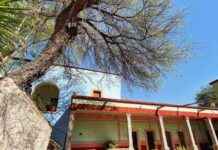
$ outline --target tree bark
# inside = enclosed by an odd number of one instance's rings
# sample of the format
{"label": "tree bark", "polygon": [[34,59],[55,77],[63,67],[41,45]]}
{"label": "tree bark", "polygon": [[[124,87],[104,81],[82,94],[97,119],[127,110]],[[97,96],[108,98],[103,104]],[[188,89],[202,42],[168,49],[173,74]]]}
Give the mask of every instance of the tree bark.
{"label": "tree bark", "polygon": [[29,63],[22,68],[18,70],[12,72],[8,74],[8,77],[12,78],[17,85],[23,88],[30,86],[31,82],[36,79],[43,75],[59,56],[60,56],[62,47],[67,44],[70,39],[76,36],[76,34],[69,33],[66,29],[68,23],[76,23],[78,20],[77,16],[81,10],[82,10],[94,4],[97,4],[96,0],[78,0],[76,1],[72,1],[57,17],[54,32],[51,37],[47,46],[47,47],[35,61]]}

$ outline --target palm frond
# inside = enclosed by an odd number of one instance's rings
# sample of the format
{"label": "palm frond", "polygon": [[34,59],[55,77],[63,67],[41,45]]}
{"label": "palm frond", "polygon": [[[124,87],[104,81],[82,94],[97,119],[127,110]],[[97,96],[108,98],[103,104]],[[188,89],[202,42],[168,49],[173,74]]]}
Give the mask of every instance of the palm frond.
{"label": "palm frond", "polygon": [[19,42],[18,42],[20,37],[22,34],[20,29],[24,27],[22,26],[25,26],[24,20],[25,18],[22,14],[22,12],[26,9],[21,5],[21,1],[17,0],[0,0],[0,52],[3,57],[8,55],[15,50]]}

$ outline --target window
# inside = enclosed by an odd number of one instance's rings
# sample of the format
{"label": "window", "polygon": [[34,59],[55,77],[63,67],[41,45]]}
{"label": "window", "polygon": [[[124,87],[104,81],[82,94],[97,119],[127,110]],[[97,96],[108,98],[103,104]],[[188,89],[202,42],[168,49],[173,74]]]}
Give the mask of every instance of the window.
{"label": "window", "polygon": [[51,83],[45,82],[47,83],[42,83],[38,85],[35,87],[33,92],[32,93],[32,98],[35,102],[38,108],[42,111],[56,111],[58,100],[59,94],[59,90],[57,86]]}
{"label": "window", "polygon": [[97,90],[94,90],[93,93],[94,98],[95,97],[99,97],[100,98],[102,96],[101,91]]}

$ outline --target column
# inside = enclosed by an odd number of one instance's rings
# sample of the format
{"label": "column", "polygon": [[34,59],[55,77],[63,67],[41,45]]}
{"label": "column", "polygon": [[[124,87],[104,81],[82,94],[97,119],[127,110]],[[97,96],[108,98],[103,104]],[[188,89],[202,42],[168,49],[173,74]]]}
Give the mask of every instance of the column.
{"label": "column", "polygon": [[163,149],[165,150],[169,150],[169,149],[167,141],[165,129],[163,118],[163,116],[158,116],[160,126],[161,134],[162,141],[163,145]]}
{"label": "column", "polygon": [[192,130],[189,117],[187,117],[186,118],[185,117],[186,123],[188,130],[191,141],[193,149],[194,150],[198,150],[198,148],[195,142],[195,141]]}
{"label": "column", "polygon": [[131,118],[131,114],[127,113],[129,114],[126,114],[127,118],[128,132],[129,146],[129,150],[134,150],[133,144],[132,133],[132,127]]}
{"label": "column", "polygon": [[69,112],[70,114],[69,113],[70,117],[69,115],[68,128],[66,137],[66,141],[65,150],[71,150],[72,135],[73,128],[75,117],[74,119],[74,114],[71,112]]}
{"label": "column", "polygon": [[218,150],[218,142],[216,133],[214,129],[213,122],[212,124],[211,118],[208,118],[204,121],[206,121],[207,127],[209,131],[213,144],[213,146],[214,150]]}

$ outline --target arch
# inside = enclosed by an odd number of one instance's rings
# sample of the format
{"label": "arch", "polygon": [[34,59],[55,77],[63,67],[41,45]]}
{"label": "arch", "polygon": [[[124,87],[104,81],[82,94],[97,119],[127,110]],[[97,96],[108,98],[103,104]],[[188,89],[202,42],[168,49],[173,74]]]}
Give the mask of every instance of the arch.
{"label": "arch", "polygon": [[43,82],[39,84],[33,89],[31,96],[32,95],[33,100],[36,104],[38,108],[42,111],[56,111],[57,106],[58,102],[59,94],[59,89],[57,85],[53,83],[49,82]]}

